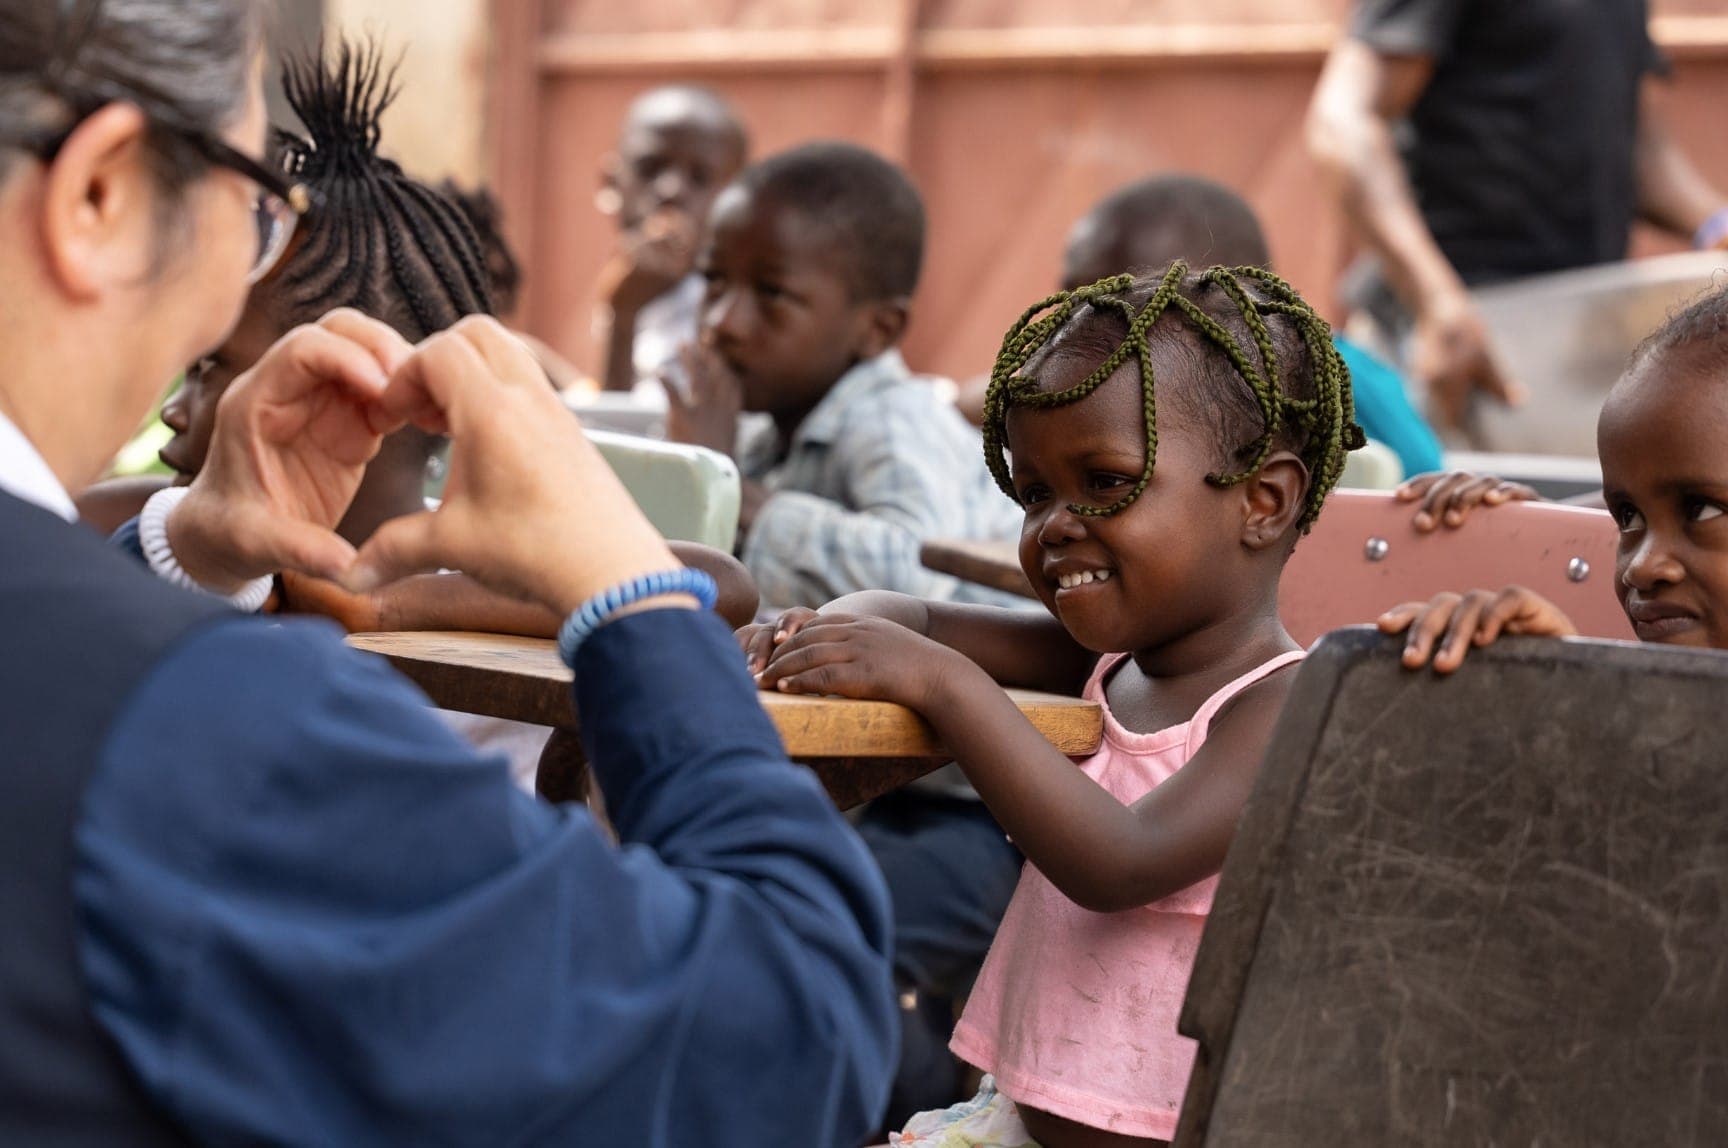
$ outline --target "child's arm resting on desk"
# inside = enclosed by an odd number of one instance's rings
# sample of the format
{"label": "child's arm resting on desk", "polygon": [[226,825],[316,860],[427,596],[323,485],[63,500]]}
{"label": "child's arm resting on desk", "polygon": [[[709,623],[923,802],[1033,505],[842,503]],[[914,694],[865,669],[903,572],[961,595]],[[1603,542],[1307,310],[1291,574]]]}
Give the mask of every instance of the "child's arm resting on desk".
{"label": "child's arm resting on desk", "polygon": [[770,623],[743,627],[738,633],[752,673],[760,672],[772,658],[775,650],[815,618],[832,615],[883,618],[958,652],[979,665],[995,681],[1005,686],[1074,695],[1080,693],[1097,656],[1078,645],[1056,619],[1045,613],[988,606],[934,602],[888,591],[865,591],[835,600],[817,611],[794,607]]}
{"label": "child's arm resting on desk", "polygon": [[999,823],[1032,863],[1066,896],[1089,911],[1112,912],[1142,906],[1179,891],[1219,871],[1293,675],[1279,673],[1247,689],[1214,720],[1205,745],[1186,766],[1131,807],[1122,804],[1049,744],[976,663],[907,629],[882,620],[823,617],[807,623],[799,634],[783,643],[761,677],[763,688],[893,701],[913,709],[929,721]]}

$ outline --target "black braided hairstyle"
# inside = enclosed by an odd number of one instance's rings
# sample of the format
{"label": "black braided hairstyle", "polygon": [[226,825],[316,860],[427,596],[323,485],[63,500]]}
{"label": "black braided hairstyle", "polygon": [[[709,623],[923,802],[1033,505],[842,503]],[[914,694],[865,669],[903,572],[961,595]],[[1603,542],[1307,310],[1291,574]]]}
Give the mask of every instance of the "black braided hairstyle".
{"label": "black braided hairstyle", "polygon": [[500,315],[509,315],[515,311],[523,283],[523,274],[520,263],[504,235],[502,207],[491,191],[484,187],[465,189],[453,180],[447,179],[437,184],[437,190],[460,207],[475,231],[485,258],[494,305]]}
{"label": "black braided hairstyle", "polygon": [[315,55],[283,61],[283,85],[290,105],[306,127],[304,136],[281,133],[278,144],[285,168],[314,193],[314,208],[302,223],[282,266],[262,287],[277,314],[290,323],[313,321],[335,307],[351,307],[390,325],[414,343],[470,315],[495,313],[484,244],[464,211],[446,195],[406,175],[398,164],[379,155],[380,117],[398,95],[397,65],[385,66],[378,44],[340,42],[331,55],[321,46]]}
{"label": "black braided hairstyle", "polygon": [[[1071,506],[1072,513],[1087,516],[1113,515],[1133,503],[1150,483],[1157,458],[1157,396],[1173,382],[1189,407],[1211,411],[1219,425],[1226,466],[1206,479],[1216,486],[1234,486],[1254,476],[1276,448],[1290,449],[1301,457],[1311,475],[1299,530],[1306,534],[1341,474],[1347,453],[1362,446],[1366,438],[1356,424],[1348,370],[1332,342],[1329,326],[1283,279],[1259,267],[1213,268],[1194,274],[1179,260],[1158,278],[1121,275],[1048,297],[1028,309],[1008,331],[992,372],[984,409],[985,459],[1000,488],[1017,501],[1006,453],[1006,418],[1012,408],[1047,410],[1081,401],[1132,360],[1141,378],[1147,455],[1140,479],[1124,498],[1107,507]],[[1037,379],[1020,373],[1065,330],[1105,325],[1127,333],[1081,382],[1062,390],[1042,390]],[[1229,365],[1225,370],[1198,370],[1192,378],[1159,382],[1154,372],[1153,347],[1175,323],[1187,327]],[[1246,419],[1232,415],[1251,401],[1254,409]]]}

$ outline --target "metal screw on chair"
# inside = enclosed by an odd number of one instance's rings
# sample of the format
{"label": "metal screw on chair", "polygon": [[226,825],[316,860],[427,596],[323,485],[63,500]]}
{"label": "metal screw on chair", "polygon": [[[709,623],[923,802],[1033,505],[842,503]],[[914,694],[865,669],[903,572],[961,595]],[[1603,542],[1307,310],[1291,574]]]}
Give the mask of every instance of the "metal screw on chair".
{"label": "metal screw on chair", "polygon": [[1591,570],[1589,562],[1581,557],[1573,557],[1569,562],[1567,568],[1567,578],[1574,583],[1581,583],[1589,577]]}
{"label": "metal screw on chair", "polygon": [[1389,544],[1386,539],[1378,537],[1370,537],[1365,546],[1365,558],[1371,562],[1379,562],[1386,558],[1389,552]]}

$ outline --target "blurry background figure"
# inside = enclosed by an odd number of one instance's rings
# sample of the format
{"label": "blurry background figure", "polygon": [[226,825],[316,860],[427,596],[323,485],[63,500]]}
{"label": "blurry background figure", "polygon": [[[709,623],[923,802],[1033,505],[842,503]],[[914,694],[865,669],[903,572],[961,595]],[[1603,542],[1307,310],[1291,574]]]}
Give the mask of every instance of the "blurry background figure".
{"label": "blurry background figure", "polygon": [[1449,426],[1463,426],[1474,394],[1516,404],[1523,394],[1495,352],[1469,288],[1625,259],[1633,223],[1640,218],[1702,246],[1728,246],[1728,199],[1700,175],[1670,135],[1653,90],[1668,65],[1650,38],[1647,0],[1525,0],[1517,4],[1471,3],[1461,0],[1355,0],[1347,34],[1331,54],[1312,104],[1308,135],[1313,156],[1332,177],[1351,229],[1375,257],[1360,268],[1351,294],[1379,331],[1383,347],[1428,387],[1432,413]]}
{"label": "blurry background figure", "polygon": [[680,346],[696,337],[703,298],[703,279],[693,271],[712,201],[742,168],[749,150],[745,129],[730,105],[707,89],[678,86],[654,89],[634,101],[625,119],[614,155],[607,157],[596,205],[618,223],[617,248],[602,274],[603,387],[615,391],[660,387],[660,376],[675,367]]}

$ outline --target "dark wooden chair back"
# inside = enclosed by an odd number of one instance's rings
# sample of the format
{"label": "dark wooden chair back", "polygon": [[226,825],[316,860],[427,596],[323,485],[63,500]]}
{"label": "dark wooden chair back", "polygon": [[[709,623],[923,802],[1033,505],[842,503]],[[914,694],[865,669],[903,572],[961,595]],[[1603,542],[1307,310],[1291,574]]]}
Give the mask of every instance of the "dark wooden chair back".
{"label": "dark wooden chair back", "polygon": [[1303,668],[1237,833],[1190,983],[1181,1029],[1201,1044],[1176,1143],[1183,1146],[1724,1144],[1728,1135],[1728,655],[1606,643],[1511,640],[1477,653],[1450,679],[1401,669],[1394,642],[1354,629],[1327,637]]}

